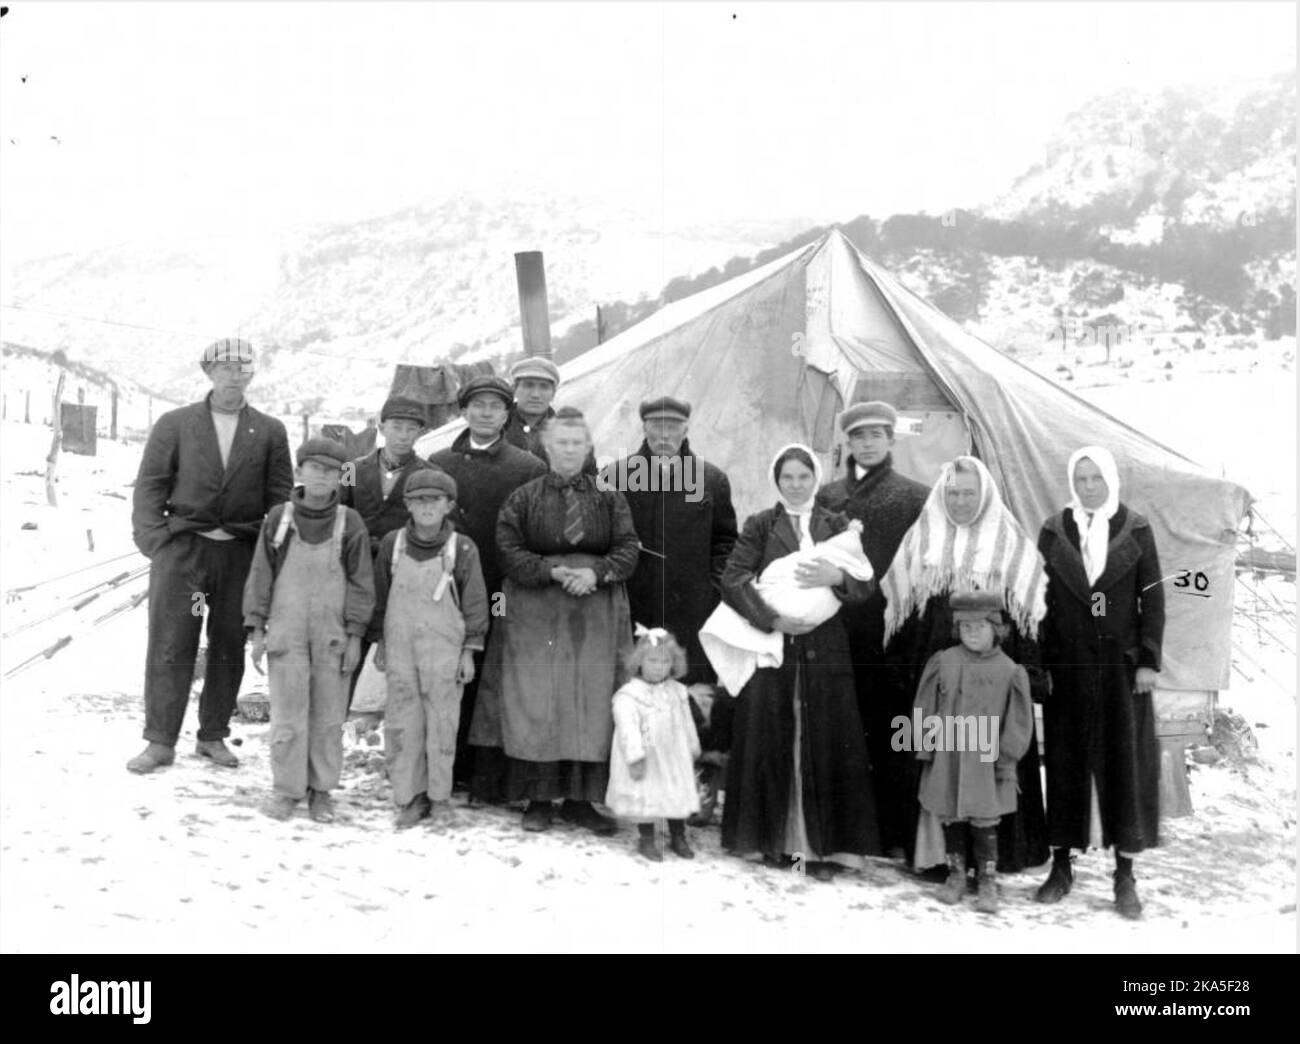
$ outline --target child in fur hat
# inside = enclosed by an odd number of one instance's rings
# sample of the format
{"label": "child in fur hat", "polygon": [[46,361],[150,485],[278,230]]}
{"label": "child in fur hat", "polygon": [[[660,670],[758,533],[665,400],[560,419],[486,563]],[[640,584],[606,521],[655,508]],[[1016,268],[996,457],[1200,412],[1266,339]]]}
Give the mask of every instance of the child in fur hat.
{"label": "child in fur hat", "polygon": [[921,807],[942,821],[949,874],[940,897],[945,903],[958,904],[965,894],[967,840],[969,831],[977,863],[979,892],[975,907],[981,912],[996,913],[997,825],[1002,815],[1017,811],[1017,762],[1026,753],[1032,734],[1033,710],[1027,673],[1001,650],[1000,643],[1007,633],[1000,592],[976,591],[951,595],[956,644],[933,655],[925,667],[914,703],[912,745],[921,769],[919,796]]}

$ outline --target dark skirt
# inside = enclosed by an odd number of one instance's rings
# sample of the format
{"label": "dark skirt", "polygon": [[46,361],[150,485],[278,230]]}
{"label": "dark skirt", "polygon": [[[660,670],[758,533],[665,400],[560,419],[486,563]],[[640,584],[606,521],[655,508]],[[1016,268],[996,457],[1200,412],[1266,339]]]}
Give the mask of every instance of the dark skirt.
{"label": "dark skirt", "polygon": [[[810,664],[806,657],[807,643],[797,639],[787,642],[783,666],[757,670],[738,698],[726,782],[721,845],[738,856],[760,853],[774,858],[799,855],[814,861],[836,854],[867,855],[881,852],[865,742],[851,674],[843,665]],[[800,760],[804,822],[810,853],[785,852],[794,763],[795,699],[801,707]]]}
{"label": "dark skirt", "polygon": [[571,761],[533,762],[506,757],[505,793],[508,800],[546,801],[561,800],[603,802],[609,782],[609,763]]}

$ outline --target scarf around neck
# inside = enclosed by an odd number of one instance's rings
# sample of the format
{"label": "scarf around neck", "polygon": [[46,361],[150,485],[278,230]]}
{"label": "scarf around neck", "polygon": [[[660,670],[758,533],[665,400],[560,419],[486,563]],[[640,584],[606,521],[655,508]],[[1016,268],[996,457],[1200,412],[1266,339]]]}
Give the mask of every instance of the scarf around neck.
{"label": "scarf around neck", "polygon": [[[975,457],[960,456],[945,465],[918,518],[906,534],[880,586],[887,602],[885,617],[885,641],[889,640],[911,615],[923,613],[930,599],[955,591],[1002,590],[1006,608],[1022,633],[1033,639],[1045,611],[1046,576],[1036,546],[1007,509],[987,468]],[[948,512],[944,491],[953,480],[958,461],[977,472],[980,485],[980,498],[976,516],[966,524],[955,523]]]}
{"label": "scarf around neck", "polygon": [[[814,543],[810,530],[811,515],[816,502],[816,494],[821,485],[823,472],[821,463],[816,453],[805,444],[791,443],[780,448],[773,457],[768,469],[769,480],[774,488],[778,502],[788,514],[798,519],[797,528],[801,551],[813,547]],[[813,462],[814,486],[807,500],[800,506],[793,505],[782,492],[775,474],[776,464],[783,454],[792,449],[802,450]]]}

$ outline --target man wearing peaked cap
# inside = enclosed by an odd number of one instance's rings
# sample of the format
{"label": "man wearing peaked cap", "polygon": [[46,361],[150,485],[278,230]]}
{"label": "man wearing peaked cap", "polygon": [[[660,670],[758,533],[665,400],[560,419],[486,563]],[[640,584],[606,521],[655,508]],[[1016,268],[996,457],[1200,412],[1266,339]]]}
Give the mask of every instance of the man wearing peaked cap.
{"label": "man wearing peaked cap", "polygon": [[458,394],[458,405],[464,410],[475,396],[485,394],[500,399],[508,411],[514,402],[514,392],[510,384],[493,373],[473,377],[462,386]]}
{"label": "man wearing peaked cap", "polygon": [[637,452],[610,465],[602,475],[602,483],[625,494],[642,550],[627,589],[633,619],[650,627],[664,627],[676,636],[687,653],[686,684],[712,684],[717,678],[698,640],[698,632],[719,602],[720,578],[737,537],[737,523],[727,475],[694,453],[687,439],[692,405],[670,396],[659,396],[640,403],[643,440]]}
{"label": "man wearing peaked cap", "polygon": [[[538,356],[528,356],[515,363],[510,370],[513,383],[513,404],[503,432],[504,438],[513,445],[529,452],[549,465],[549,461],[542,439],[542,428],[555,413],[552,403],[560,382],[559,368],[550,359]],[[597,468],[593,449],[582,469],[585,474],[595,475]]]}
{"label": "man wearing peaked cap", "polygon": [[232,363],[242,367],[246,367],[251,375],[254,358],[253,348],[250,342],[235,338],[225,338],[206,346],[199,364],[205,373],[210,373],[214,366],[221,363]]}
{"label": "man wearing peaked cap", "polygon": [[555,414],[552,403],[560,382],[558,367],[550,360],[543,357],[529,356],[516,362],[511,369],[513,405],[503,434],[510,443],[535,455],[544,461],[546,457],[541,440],[540,430],[545,421]]}
{"label": "man wearing peaked cap", "polygon": [[670,418],[685,422],[689,420],[692,408],[689,404],[668,396],[663,396],[658,398],[642,402],[639,409],[640,416],[643,422],[649,420]]}
{"label": "man wearing peaked cap", "polygon": [[535,355],[526,357],[516,362],[511,368],[511,379],[517,385],[519,381],[530,378],[549,381],[554,388],[558,388],[560,381],[559,369],[553,361],[545,357]]}
{"label": "man wearing peaked cap", "polygon": [[862,426],[874,426],[883,428],[888,436],[892,438],[897,424],[897,412],[890,404],[880,401],[855,404],[844,411],[840,418],[840,426],[843,433],[847,436]]}
{"label": "man wearing peaked cap", "polygon": [[132,527],[135,544],[150,560],[149,612],[144,691],[146,749],[126,766],[133,772],[146,773],[171,764],[188,703],[204,612],[194,613],[196,593],[206,608],[208,650],[199,710],[197,754],[225,767],[239,764],[224,742],[244,672],[245,642],[241,603],[255,542],[268,509],[288,499],[292,486],[292,461],[284,423],[251,407],[244,394],[253,375],[254,349],[246,340],[226,338],[206,346],[198,361],[212,388],[205,400],[164,413],[149,432],[133,493]]}
{"label": "man wearing peaked cap", "polygon": [[[505,500],[520,486],[545,474],[547,467],[539,457],[508,440],[503,434],[515,396],[511,385],[495,375],[483,375],[470,380],[460,389],[459,402],[467,427],[448,448],[433,453],[428,462],[455,481],[459,494],[453,519],[458,529],[476,544],[488,599],[500,593],[503,583],[503,566],[498,560],[496,537],[497,516]],[[480,777],[484,780],[479,797],[495,797],[505,764],[501,748],[473,748],[468,741],[481,678],[486,674],[482,649],[473,650],[475,672],[463,691],[453,773],[454,781],[463,786]],[[489,629],[496,620],[489,617]]]}
{"label": "man wearing peaked cap", "polygon": [[[862,546],[877,577],[884,577],[905,534],[920,515],[930,490],[893,470],[892,454],[898,413],[892,405],[878,400],[851,405],[840,417],[840,427],[848,442],[844,476],[819,490],[816,501],[824,507],[862,522]],[[866,731],[883,844],[888,852],[908,849],[906,806],[915,799],[915,781],[910,775],[909,755],[891,750],[892,719],[910,713],[914,693],[903,691],[896,674],[885,665],[884,634],[885,597],[878,588],[865,603],[844,607],[840,615],[849,633],[859,708]]]}

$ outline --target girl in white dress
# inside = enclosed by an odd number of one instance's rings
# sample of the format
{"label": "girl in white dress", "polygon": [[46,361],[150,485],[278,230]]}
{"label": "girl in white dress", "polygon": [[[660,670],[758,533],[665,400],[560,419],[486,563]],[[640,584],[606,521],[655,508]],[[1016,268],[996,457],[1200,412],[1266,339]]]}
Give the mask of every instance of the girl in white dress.
{"label": "girl in white dress", "polygon": [[674,637],[661,628],[649,629],[636,625],[637,642],[628,666],[633,677],[613,695],[613,713],[615,728],[610,767],[610,779],[605,803],[620,817],[639,821],[638,853],[656,863],[664,859],[656,837],[657,820],[667,819],[670,849],[681,858],[694,858],[686,836],[686,818],[700,809],[694,766],[701,750],[685,687],[677,680],[687,672],[685,653]]}

